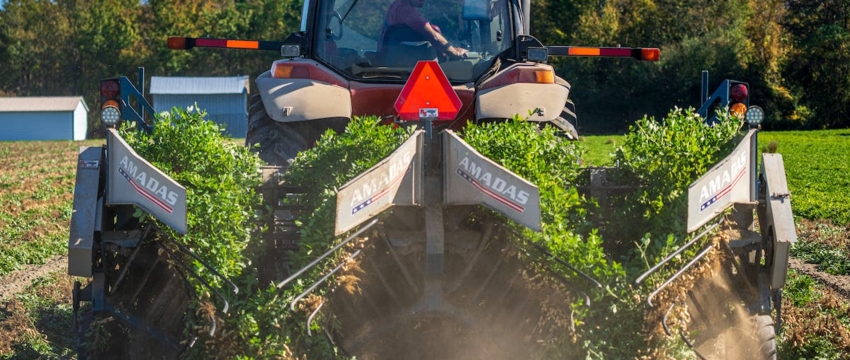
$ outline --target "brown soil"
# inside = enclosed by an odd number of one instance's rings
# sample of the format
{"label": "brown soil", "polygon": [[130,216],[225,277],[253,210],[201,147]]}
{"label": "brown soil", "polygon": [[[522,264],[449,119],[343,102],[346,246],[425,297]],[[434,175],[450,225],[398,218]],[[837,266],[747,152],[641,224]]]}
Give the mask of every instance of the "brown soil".
{"label": "brown soil", "polygon": [[705,281],[699,283],[688,293],[687,305],[692,321],[689,327],[692,333],[696,351],[707,359],[715,359],[744,360],[753,358],[759,351],[759,343],[756,334],[756,328],[755,317],[750,316],[748,311],[745,307],[745,300],[741,290],[746,288],[739,279],[735,279],[721,267],[732,265],[724,260],[715,270],[716,275]]}
{"label": "brown soil", "polygon": [[845,295],[840,295],[829,288],[821,288],[821,296],[803,306],[796,306],[792,303],[784,304],[783,317],[783,325],[785,342],[799,346],[815,336],[827,339],[839,350],[845,354],[850,354],[850,328],[838,318],[850,316],[850,303]]}
{"label": "brown soil", "polygon": [[33,281],[54,272],[62,270],[67,266],[67,255],[56,256],[47,261],[45,265],[24,265],[23,269],[11,273],[0,278],[0,301],[4,301],[10,298],[14,295],[21,292],[30,286]]}
{"label": "brown soil", "polygon": [[[737,231],[730,225],[720,230],[712,240],[712,249],[705,258],[655,297],[653,301],[655,305],[645,316],[646,330],[649,339],[666,337],[689,342],[694,345],[694,352],[707,359],[749,360],[759,353],[756,317],[750,316],[745,304],[753,298],[754,290],[739,276],[735,276],[730,256],[720,244],[731,239],[740,237]],[[670,335],[666,333],[663,325],[665,313],[667,313],[667,324]]]}
{"label": "brown soil", "polygon": [[[70,351],[74,344],[73,332],[69,323],[71,320],[66,312],[62,308],[67,309],[72,301],[71,293],[73,278],[58,271],[44,275],[52,279],[36,288],[30,288],[30,281],[26,282],[25,288],[21,288],[19,292],[26,292],[39,298],[40,306],[36,309],[28,309],[24,306],[24,302],[17,297],[10,297],[0,303],[0,357],[14,354],[18,358],[25,358],[35,356],[31,350],[21,344],[29,339],[40,339],[49,343],[57,352]],[[22,350],[25,353],[14,353]]]}
{"label": "brown soil", "polygon": [[817,265],[808,263],[797,259],[792,258],[790,261],[790,267],[795,270],[801,273],[809,276],[833,290],[840,296],[844,297],[845,301],[850,300],[850,276],[846,275],[834,275],[819,271]]}
{"label": "brown soil", "polygon": [[[415,243],[407,246],[390,249],[384,240],[376,239],[367,246],[357,265],[344,275],[345,281],[329,299],[338,328],[331,329],[337,343],[351,355],[368,360],[395,359],[530,359],[547,344],[555,340],[557,335],[570,330],[568,291],[539,275],[525,265],[513,248],[502,238],[495,236],[485,244],[476,237],[464,247],[446,243],[442,304],[439,309],[426,309],[424,245]],[[353,292],[344,291],[345,286],[351,289],[354,277],[357,281]],[[473,263],[475,249],[480,246],[482,250]],[[466,273],[465,266],[470,263],[476,264]],[[391,252],[396,252],[400,262],[395,261]]]}
{"label": "brown soil", "polygon": [[[842,226],[835,225],[827,221],[814,221],[802,219],[797,223],[798,235],[798,241],[803,241],[813,243],[818,243],[830,248],[841,249],[846,253],[850,254],[850,225]],[[833,275],[818,270],[818,265],[795,259],[790,259],[790,267],[799,272],[807,275],[830,288],[846,299],[850,301],[850,275]]]}

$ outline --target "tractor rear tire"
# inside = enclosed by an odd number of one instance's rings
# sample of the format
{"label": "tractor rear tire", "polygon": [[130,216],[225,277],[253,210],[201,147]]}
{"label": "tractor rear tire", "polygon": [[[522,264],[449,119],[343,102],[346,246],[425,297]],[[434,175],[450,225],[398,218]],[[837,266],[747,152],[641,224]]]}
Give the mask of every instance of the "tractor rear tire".
{"label": "tractor rear tire", "polygon": [[775,328],[773,318],[769,315],[757,315],[756,324],[756,328],[759,347],[759,352],[762,357],[760,358],[767,360],[777,360],[777,347],[775,333]]}
{"label": "tractor rear tire", "polygon": [[577,117],[575,113],[575,106],[571,100],[567,99],[564,107],[558,117],[549,121],[549,125],[553,126],[565,136],[571,140],[578,140],[578,134],[576,129],[577,123]]}
{"label": "tractor rear tire", "polygon": [[327,129],[332,129],[338,132],[342,132],[350,119],[344,118],[339,118],[289,122],[278,122],[270,117],[260,95],[253,95],[250,100],[246,139],[246,146],[259,153],[259,157],[269,165],[286,167],[290,165],[299,152],[313,146],[316,142]]}
{"label": "tractor rear tire", "polygon": [[[337,132],[343,132],[349,120],[345,118],[324,119],[293,122],[278,122],[271,118],[260,95],[253,95],[250,100],[246,139],[246,145],[252,151],[257,152],[260,159],[269,165],[281,167],[280,174],[285,173],[286,169],[292,164],[299,152],[311,148],[326,130],[331,129]],[[259,258],[254,260],[258,265],[258,276],[260,284],[266,284],[270,281],[279,281],[289,275],[289,253],[292,249],[292,242],[297,248],[297,240],[288,239],[288,231],[284,230],[286,225],[278,226],[278,215],[282,218],[288,218],[294,215],[288,210],[284,210],[282,214],[268,214],[274,218],[274,230],[267,236],[263,251],[258,254]],[[267,202],[274,203],[277,199],[266,199]]]}

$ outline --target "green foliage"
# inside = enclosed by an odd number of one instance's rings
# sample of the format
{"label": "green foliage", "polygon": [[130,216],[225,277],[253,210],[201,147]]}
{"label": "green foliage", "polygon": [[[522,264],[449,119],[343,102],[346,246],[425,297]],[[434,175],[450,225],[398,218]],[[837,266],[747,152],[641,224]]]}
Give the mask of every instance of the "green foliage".
{"label": "green foliage", "polygon": [[791,198],[794,215],[812,220],[825,219],[841,225],[850,224],[850,193],[846,190],[850,188],[850,178],[846,174],[850,173],[850,143],[848,139],[850,130],[831,130],[827,131],[815,131],[759,132],[759,144],[778,143],[778,152],[782,155],[789,188],[792,194]]}
{"label": "green foliage", "polygon": [[601,239],[592,228],[592,224],[587,218],[587,208],[591,205],[578,192],[574,185],[579,174],[581,152],[577,144],[559,139],[550,127],[540,129],[533,123],[516,118],[506,122],[478,125],[468,124],[463,130],[463,139],[483,155],[496,162],[539,187],[542,224],[542,233],[536,233],[526,230],[524,234],[533,241],[548,247],[553,254],[571,261],[573,265],[584,271],[594,272],[607,278],[619,275],[616,265],[609,263],[602,252]]}
{"label": "green foliage", "polygon": [[316,255],[311,252],[313,246],[326,247],[333,239],[336,210],[336,190],[354,177],[364,172],[387,156],[405,141],[411,135],[405,128],[378,125],[380,120],[376,117],[355,117],[348,125],[344,133],[337,134],[330,130],[323,134],[315,147],[300,153],[287,173],[287,182],[306,186],[309,196],[298,200],[298,204],[306,206],[315,210],[305,217],[306,221],[301,224],[302,247],[307,248],[306,255]]}
{"label": "green foliage", "polygon": [[[630,291],[625,283],[625,271],[620,263],[611,260],[605,253],[602,239],[590,220],[588,209],[595,206],[578,193],[575,185],[580,174],[580,158],[582,151],[578,143],[561,140],[548,128],[540,129],[533,123],[516,118],[507,122],[465,126],[463,133],[464,140],[485,156],[538,186],[540,190],[542,231],[538,233],[514,225],[524,236],[580,270],[600,280],[604,289],[586,287],[594,306],[586,307],[580,299],[573,304],[578,342],[569,339],[570,334],[563,334],[560,343],[547,350],[543,358],[577,357],[579,353],[612,358],[634,355],[645,342],[640,335],[642,310],[629,301]],[[566,267],[554,266],[550,268],[563,277],[584,285],[584,280]],[[597,330],[605,327],[603,333]]]}
{"label": "green foliage", "polygon": [[850,275],[850,259],[845,251],[822,244],[810,242],[798,241],[791,247],[791,255],[798,259],[818,265],[819,270],[834,275]]}
{"label": "green foliage", "polygon": [[54,273],[33,281],[29,288],[0,304],[0,327],[4,336],[4,347],[10,345],[12,352],[0,351],[0,359],[49,359],[70,358],[74,353],[76,338],[73,332],[66,331],[74,327],[73,309],[69,298],[70,277],[58,273]]}
{"label": "green foliage", "polygon": [[582,158],[583,165],[588,167],[615,166],[614,162],[613,155],[617,147],[624,139],[624,135],[590,135],[580,137],[579,145],[583,150],[584,154]]}
{"label": "green foliage", "polygon": [[[411,134],[405,129],[378,125],[379,119],[375,117],[354,117],[343,133],[326,132],[314,147],[300,153],[286,172],[286,184],[305,186],[307,195],[290,200],[293,204],[302,205],[311,210],[302,212],[297,219],[301,234],[298,252],[293,254],[291,266],[299,269],[343,239],[334,236],[334,227],[336,212],[336,189],[377,163],[401,145]],[[246,346],[240,354],[258,358],[287,355],[298,357],[308,354],[310,358],[336,358],[335,350],[320,336],[307,337],[304,327],[307,315],[304,311],[289,311],[290,302],[338,262],[339,257],[331,257],[280,291],[272,285],[260,284],[257,295],[243,300],[236,304],[236,326],[241,342]],[[327,289],[320,288],[313,293],[323,294]]]}
{"label": "green foliage", "polygon": [[[682,235],[686,233],[686,224],[683,214],[687,214],[687,187],[728,154],[736,144],[732,142],[741,127],[741,119],[718,113],[718,123],[712,126],[705,124],[704,120],[691,109],[673,109],[661,123],[650,117],[645,117],[631,126],[622,146],[617,149],[615,159],[636,185],[642,186],[628,206],[622,210],[620,221],[624,227],[622,234],[631,239],[639,238],[645,231],[657,235],[671,234]],[[633,229],[641,232],[627,231]]]}
{"label": "green foliage", "polygon": [[801,359],[824,360],[830,360],[845,359],[847,354],[843,353],[836,346],[829,337],[818,335],[808,338],[802,346],[795,346],[791,343],[780,343],[778,350],[778,359],[785,360],[797,360]]}
{"label": "green foliage", "polygon": [[808,276],[799,274],[795,271],[790,271],[785,288],[785,293],[786,297],[794,306],[803,307],[811,303],[820,297],[820,293],[816,291],[815,287],[816,281],[812,278]]}
{"label": "green foliage", "polygon": [[[207,114],[200,112],[191,112],[175,108],[166,116],[159,118],[152,133],[136,131],[132,124],[125,124],[120,133],[130,146],[141,156],[185,187],[187,191],[187,215],[188,231],[187,235],[178,235],[165,226],[160,226],[226,276],[231,277],[239,274],[245,265],[241,254],[250,240],[260,202],[259,196],[254,190],[260,183],[259,158],[247,149],[234,144],[222,135],[222,130],[213,122],[205,119]],[[211,284],[220,284],[220,280],[211,276],[207,276]],[[209,275],[199,264],[195,264],[198,272]]]}
{"label": "green foliage", "polygon": [[817,129],[846,127],[850,125],[847,114],[850,114],[850,69],[850,29],[846,24],[842,26],[829,24],[819,28],[814,33],[798,40],[800,44],[788,60],[786,70],[786,76],[797,80],[794,89],[800,95],[801,101],[811,108],[813,114],[805,123],[805,127]]}
{"label": "green foliage", "polygon": [[0,209],[0,276],[22,269],[26,264],[35,265],[43,264],[53,257],[67,252],[68,240],[67,227],[71,217],[76,163],[80,145],[100,146],[102,142],[92,142],[51,141],[47,142],[0,142],[0,201],[6,205]]}

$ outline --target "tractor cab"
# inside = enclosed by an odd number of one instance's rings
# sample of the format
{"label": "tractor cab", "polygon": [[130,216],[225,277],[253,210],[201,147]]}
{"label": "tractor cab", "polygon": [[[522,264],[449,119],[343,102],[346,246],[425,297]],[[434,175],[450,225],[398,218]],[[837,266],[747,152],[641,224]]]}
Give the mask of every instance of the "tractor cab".
{"label": "tractor cab", "polygon": [[[511,48],[514,41],[512,17],[508,0],[368,0],[324,0],[315,2],[317,15],[315,23],[304,22],[305,31],[314,33],[313,46],[315,59],[347,78],[360,81],[404,81],[419,60],[437,60],[452,83],[476,81],[491,68],[497,56]],[[454,47],[467,51],[463,56],[456,56],[446,51],[442,44],[434,43],[434,38],[424,28],[425,21]]]}

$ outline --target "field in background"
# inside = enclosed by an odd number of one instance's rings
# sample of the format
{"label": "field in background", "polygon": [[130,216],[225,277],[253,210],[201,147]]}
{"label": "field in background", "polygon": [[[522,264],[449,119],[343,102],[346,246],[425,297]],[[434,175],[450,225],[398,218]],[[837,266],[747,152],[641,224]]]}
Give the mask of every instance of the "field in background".
{"label": "field in background", "polygon": [[82,142],[66,141],[22,142],[0,142],[0,205],[0,248],[0,277],[18,269],[27,264],[42,264],[52,256],[67,253],[68,226],[70,219],[76,168],[76,161],[80,146],[102,145],[104,140],[92,140]]}
{"label": "field in background", "polygon": [[[27,264],[41,264],[51,257],[66,253],[76,159],[79,146],[103,145],[103,139],[83,142],[0,142],[0,200],[5,206],[0,207],[0,277]],[[845,174],[850,173],[850,130],[800,132],[767,132],[760,135],[760,146],[765,147],[772,141],[778,142],[778,152],[783,154],[795,213],[800,218],[801,238],[795,256],[824,264],[839,263],[840,258],[847,259],[850,207],[850,181]],[[10,300],[0,303],[0,359],[13,358],[63,357],[72,352],[70,297],[71,278],[60,273],[34,282],[33,287]],[[841,358],[841,352],[850,350],[850,313],[846,300],[807,276],[792,272],[788,287],[785,292],[787,316],[780,359],[822,356],[827,359]],[[622,142],[623,136],[584,136],[582,143],[587,152],[584,159],[586,166],[611,166],[610,155]],[[63,327],[67,332],[56,332]]]}

